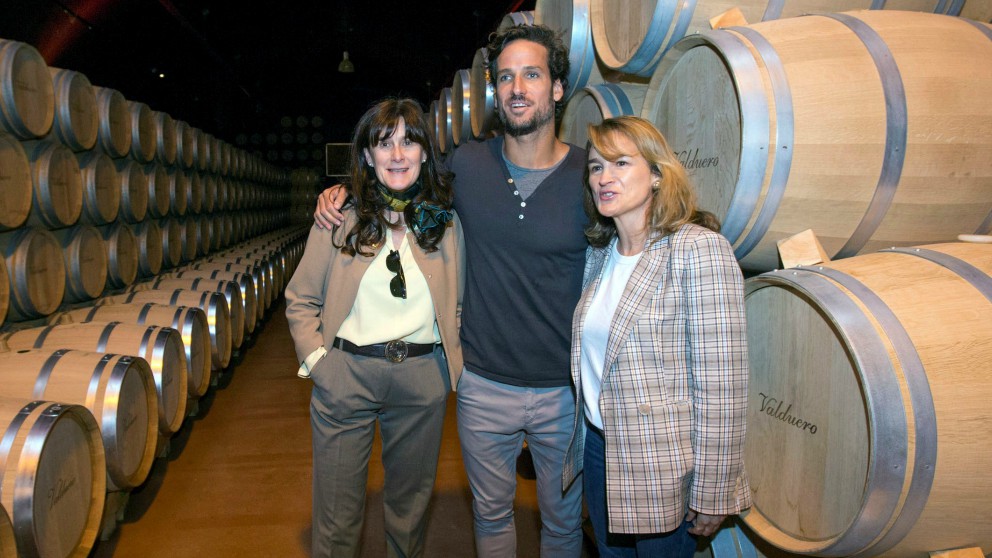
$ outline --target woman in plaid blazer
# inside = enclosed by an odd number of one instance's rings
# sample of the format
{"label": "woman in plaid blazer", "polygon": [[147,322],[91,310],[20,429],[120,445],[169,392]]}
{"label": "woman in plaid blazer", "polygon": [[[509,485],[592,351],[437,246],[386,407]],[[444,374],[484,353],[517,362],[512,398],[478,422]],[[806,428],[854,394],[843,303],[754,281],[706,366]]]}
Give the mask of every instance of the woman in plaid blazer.
{"label": "woman in plaid blazer", "polygon": [[750,506],[750,494],[743,466],[748,369],[742,275],[728,241],[713,230],[719,228],[713,215],[696,209],[694,196],[683,168],[661,134],[646,120],[626,115],[591,127],[585,205],[591,221],[583,293],[573,317],[571,366],[578,410],[562,478],[566,487],[582,472],[586,501],[601,556],[692,556],[696,543],[694,536],[711,536],[726,517]]}

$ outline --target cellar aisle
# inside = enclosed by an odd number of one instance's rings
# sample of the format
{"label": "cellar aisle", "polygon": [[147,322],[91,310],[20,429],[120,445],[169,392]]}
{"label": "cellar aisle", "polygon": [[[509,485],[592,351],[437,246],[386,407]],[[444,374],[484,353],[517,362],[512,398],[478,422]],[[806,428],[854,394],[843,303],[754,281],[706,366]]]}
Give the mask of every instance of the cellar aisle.
{"label": "cellar aisle", "polygon": [[[200,404],[199,416],[189,417],[172,441],[169,457],[157,459],[147,482],[132,493],[122,521],[107,541],[99,541],[90,556],[96,558],[235,556],[292,558],[309,556],[311,467],[309,408],[310,383],[295,377],[296,360],[286,321],[284,299],[279,300],[240,361],[235,362]],[[462,465],[452,396],[449,401],[427,543],[427,556],[474,557],[470,492]],[[384,557],[381,494],[383,474],[377,440],[370,466],[369,491],[362,558]],[[517,521],[519,557],[538,556],[539,527],[534,482],[518,476]]]}

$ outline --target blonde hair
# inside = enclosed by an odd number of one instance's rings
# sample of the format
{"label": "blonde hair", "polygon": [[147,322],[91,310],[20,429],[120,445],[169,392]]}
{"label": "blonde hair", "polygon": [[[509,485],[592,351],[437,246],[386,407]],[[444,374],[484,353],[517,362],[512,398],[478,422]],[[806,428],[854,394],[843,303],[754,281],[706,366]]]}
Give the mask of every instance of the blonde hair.
{"label": "blonde hair", "polygon": [[[663,136],[648,120],[634,116],[622,116],[606,119],[601,124],[589,126],[589,149],[594,148],[601,156],[612,162],[623,156],[640,155],[645,159],[657,180],[653,186],[653,194],[648,212],[648,231],[661,236],[671,234],[687,223],[694,223],[719,232],[719,222],[713,214],[698,208],[695,193],[690,183],[686,172]],[[607,246],[617,232],[612,219],[604,217],[598,213],[589,186],[589,170],[587,165],[584,175],[584,207],[591,224],[584,231],[591,245],[598,247]],[[637,153],[625,153],[619,149],[617,140],[621,137],[630,140],[636,147]]]}

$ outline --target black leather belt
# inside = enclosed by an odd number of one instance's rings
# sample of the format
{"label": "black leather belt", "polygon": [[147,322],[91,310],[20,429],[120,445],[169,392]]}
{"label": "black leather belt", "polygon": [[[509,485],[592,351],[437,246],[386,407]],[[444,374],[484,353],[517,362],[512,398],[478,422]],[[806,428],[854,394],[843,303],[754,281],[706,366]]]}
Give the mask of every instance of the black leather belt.
{"label": "black leather belt", "polygon": [[356,345],[345,339],[336,337],[333,342],[333,347],[355,355],[383,358],[395,363],[403,362],[407,358],[431,354],[435,348],[435,344],[414,344],[399,340],[395,340],[383,343],[361,346]]}

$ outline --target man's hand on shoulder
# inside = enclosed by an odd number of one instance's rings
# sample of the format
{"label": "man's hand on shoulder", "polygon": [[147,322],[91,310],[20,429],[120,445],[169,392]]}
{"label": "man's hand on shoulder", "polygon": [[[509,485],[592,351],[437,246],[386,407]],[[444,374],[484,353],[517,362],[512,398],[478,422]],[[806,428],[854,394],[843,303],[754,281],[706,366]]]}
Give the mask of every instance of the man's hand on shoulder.
{"label": "man's hand on shoulder", "polygon": [[340,210],[348,196],[348,192],[345,186],[341,184],[337,184],[327,189],[326,189],[318,195],[316,209],[314,214],[315,224],[320,228],[330,229],[334,226],[340,226],[343,222],[343,215]]}

